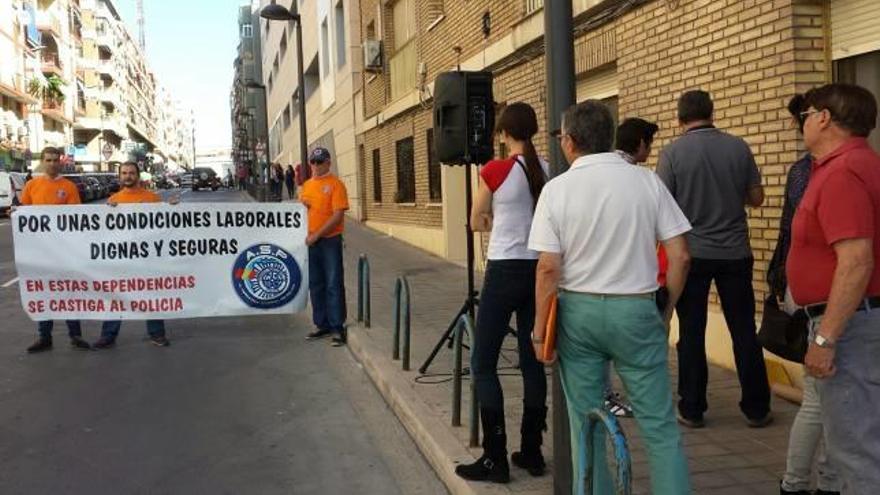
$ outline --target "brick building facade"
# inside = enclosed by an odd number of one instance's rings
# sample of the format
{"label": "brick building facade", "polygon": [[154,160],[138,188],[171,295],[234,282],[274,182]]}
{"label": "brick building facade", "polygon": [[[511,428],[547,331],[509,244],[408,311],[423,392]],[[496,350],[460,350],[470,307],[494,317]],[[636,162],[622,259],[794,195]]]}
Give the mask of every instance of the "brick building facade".
{"label": "brick building facade", "polygon": [[[762,171],[767,197],[764,207],[749,209],[750,235],[755,258],[755,288],[758,301],[766,294],[765,272],[776,242],[787,168],[804,150],[797,132],[790,124],[785,104],[793,94],[836,79],[862,83],[880,96],[880,61],[880,54],[880,29],[845,25],[850,18],[880,10],[872,1],[856,0],[573,0],[577,101],[593,98],[606,102],[618,118],[637,116],[657,122],[660,127],[649,164],[655,165],[658,151],[681,133],[676,118],[676,99],[685,90],[699,88],[709,91],[715,100],[717,126],[748,141]],[[464,182],[460,167],[440,167],[429,160],[432,82],[438,73],[460,66],[464,70],[491,70],[495,76],[494,97],[500,110],[507,102],[524,101],[535,107],[542,128],[535,140],[539,153],[546,153],[545,105],[546,93],[543,42],[542,0],[468,2],[460,0],[361,0],[363,40],[382,40],[382,66],[364,72],[363,109],[365,122],[358,139],[366,224],[444,257],[461,261],[464,217],[463,196]],[[857,63],[839,59],[866,53]],[[412,24],[406,30],[398,27],[403,20]],[[724,324],[716,313],[712,326]],[[733,366],[726,356],[715,360]],[[853,75],[860,66],[862,76]],[[409,80],[409,71],[418,76]]]}

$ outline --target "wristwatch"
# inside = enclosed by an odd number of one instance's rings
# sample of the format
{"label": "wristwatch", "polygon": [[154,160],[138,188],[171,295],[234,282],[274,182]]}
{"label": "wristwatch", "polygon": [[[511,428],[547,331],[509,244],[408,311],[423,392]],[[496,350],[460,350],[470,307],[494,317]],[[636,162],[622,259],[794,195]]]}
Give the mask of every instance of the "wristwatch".
{"label": "wristwatch", "polygon": [[813,341],[818,347],[829,349],[834,348],[835,344],[832,340],[821,335],[817,333]]}

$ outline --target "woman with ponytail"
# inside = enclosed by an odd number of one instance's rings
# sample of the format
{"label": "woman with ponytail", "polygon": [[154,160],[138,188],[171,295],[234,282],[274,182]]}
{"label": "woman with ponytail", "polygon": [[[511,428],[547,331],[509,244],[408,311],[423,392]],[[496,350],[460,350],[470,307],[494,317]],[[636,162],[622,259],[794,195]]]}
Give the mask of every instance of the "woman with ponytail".
{"label": "woman with ponytail", "polygon": [[510,152],[509,158],[490,161],[481,168],[479,187],[470,216],[472,230],[491,232],[488,250],[488,260],[477,318],[471,361],[471,374],[475,384],[483,431],[483,454],[475,463],[457,466],[456,473],[464,479],[505,483],[509,481],[503,395],[497,372],[497,364],[503,341],[508,332],[511,317],[515,312],[520,368],[524,384],[523,414],[521,430],[521,450],[512,454],[512,462],[537,477],[544,474],[545,464],[541,451],[542,433],[546,428],[546,379],[543,365],[536,359],[530,337],[535,315],[535,273],[538,254],[527,248],[534,207],[548,176],[548,164],[539,158],[531,138],[539,131],[534,108],[524,103],[513,103],[504,109],[496,126],[496,134]]}

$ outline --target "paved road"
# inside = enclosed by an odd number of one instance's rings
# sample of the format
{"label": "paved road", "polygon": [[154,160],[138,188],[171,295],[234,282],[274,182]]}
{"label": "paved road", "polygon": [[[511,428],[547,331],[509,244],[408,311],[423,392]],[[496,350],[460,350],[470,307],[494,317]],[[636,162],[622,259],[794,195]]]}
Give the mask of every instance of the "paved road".
{"label": "paved road", "polygon": [[[51,352],[29,357],[23,350],[34,338],[33,326],[20,309],[16,284],[0,289],[0,434],[0,494],[401,494],[433,494],[446,492],[385,403],[345,348],[331,348],[327,342],[306,342],[303,337],[310,327],[306,315],[169,321],[170,348],[160,349],[146,343],[142,323],[125,323],[115,350],[87,352],[67,348],[62,328],[56,329],[56,348]],[[14,277],[9,220],[0,217],[0,286]],[[183,201],[242,201],[238,192],[184,192]],[[85,322],[87,339],[97,338],[98,323]]]}

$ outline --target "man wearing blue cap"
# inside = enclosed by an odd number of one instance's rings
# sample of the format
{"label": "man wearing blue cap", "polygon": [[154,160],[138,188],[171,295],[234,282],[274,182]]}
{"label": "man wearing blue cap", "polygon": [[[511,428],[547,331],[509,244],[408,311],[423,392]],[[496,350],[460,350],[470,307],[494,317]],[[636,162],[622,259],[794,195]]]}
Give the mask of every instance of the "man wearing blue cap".
{"label": "man wearing blue cap", "polygon": [[345,184],[331,173],[331,157],[327,148],[317,147],[309,154],[309,163],[313,168],[313,175],[301,187],[300,200],[308,208],[308,235],[305,243],[309,246],[309,285],[314,324],[318,328],[306,337],[311,340],[332,336],[332,345],[337,347],[345,344],[345,331],[346,309],[344,285],[342,233],[344,229],[344,212],[350,208]]}

